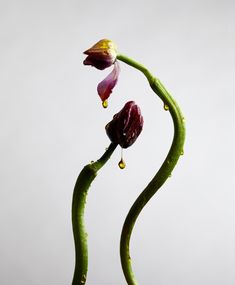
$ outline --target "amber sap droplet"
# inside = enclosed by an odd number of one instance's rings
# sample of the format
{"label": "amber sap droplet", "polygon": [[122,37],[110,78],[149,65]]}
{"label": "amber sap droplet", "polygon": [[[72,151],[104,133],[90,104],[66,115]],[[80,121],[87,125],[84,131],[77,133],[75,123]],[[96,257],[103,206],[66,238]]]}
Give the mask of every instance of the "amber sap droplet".
{"label": "amber sap droplet", "polygon": [[103,108],[107,108],[108,106],[108,101],[106,100],[105,99],[102,103]]}
{"label": "amber sap droplet", "polygon": [[164,103],[164,110],[167,111],[169,110],[169,106],[168,105]]}
{"label": "amber sap droplet", "polygon": [[124,169],[126,166],[125,162],[124,161],[122,157],[121,159],[118,164],[118,165],[120,169]]}

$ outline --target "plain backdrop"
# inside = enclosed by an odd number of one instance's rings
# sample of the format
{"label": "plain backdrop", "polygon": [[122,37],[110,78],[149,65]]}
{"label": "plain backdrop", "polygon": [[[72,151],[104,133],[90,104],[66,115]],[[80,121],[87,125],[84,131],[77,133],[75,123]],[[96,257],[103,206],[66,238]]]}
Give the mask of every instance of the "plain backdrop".
{"label": "plain backdrop", "polygon": [[87,285],[117,285],[126,284],[121,268],[119,257],[119,242],[122,225],[128,211],[135,199],[158,170],[170,146],[173,134],[173,127],[169,112],[164,111],[162,101],[151,91],[143,74],[122,63],[119,81],[109,101],[109,108],[103,109],[96,91],[97,84],[108,74],[109,70],[100,71],[83,65],[84,51],[103,38],[109,38],[116,42],[120,52],[129,56],[144,64],[162,81],[181,107],[186,119],[187,136],[184,153],[171,177],[148,204],[140,215],[133,232],[130,247],[133,266],[139,284],[180,285],[235,285],[235,208],[234,151],[235,135],[234,130],[235,76],[235,5],[233,0],[174,0],[119,1],[43,0],[39,1],[21,0],[1,0],[0,6],[0,285],[70,285],[74,268],[74,248],[70,214],[73,189],[77,176],[84,165],[100,157],[110,142],[103,128],[128,100],[134,100],[141,108],[145,122],[143,132],[134,145],[123,152],[127,166],[125,170],[120,170],[117,165],[121,154],[120,147],[100,172],[89,191],[85,215],[89,246],[89,266]]}

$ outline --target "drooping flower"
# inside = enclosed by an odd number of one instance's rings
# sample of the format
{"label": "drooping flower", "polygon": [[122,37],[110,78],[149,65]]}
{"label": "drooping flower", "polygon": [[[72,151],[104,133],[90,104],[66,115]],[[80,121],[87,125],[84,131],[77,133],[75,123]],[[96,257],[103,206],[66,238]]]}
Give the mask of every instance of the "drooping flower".
{"label": "drooping flower", "polygon": [[130,101],[125,104],[125,105],[122,110],[118,113],[114,115],[113,120],[108,123],[105,128],[107,134],[111,141],[112,142],[118,144],[123,148],[127,148],[133,144],[134,143],[141,132],[143,128],[143,118],[141,114],[140,108],[136,105],[134,101]]}
{"label": "drooping flower", "polygon": [[102,81],[98,84],[97,89],[99,95],[102,101],[102,104],[105,109],[109,105],[107,100],[111,94],[113,89],[117,83],[120,70],[119,64],[116,60],[117,54],[117,48],[114,42],[110,40],[104,39],[98,42],[93,46],[89,49],[84,52],[88,57],[83,61],[84,65],[90,65],[95,67],[100,70],[110,67],[112,64],[114,67],[110,74]]}
{"label": "drooping flower", "polygon": [[102,70],[106,68],[111,66],[116,60],[117,52],[117,48],[115,44],[115,43],[110,40],[106,39],[102,39],[89,49],[84,52],[87,56],[87,58],[83,61],[84,65],[90,65],[95,67],[98,69]]}

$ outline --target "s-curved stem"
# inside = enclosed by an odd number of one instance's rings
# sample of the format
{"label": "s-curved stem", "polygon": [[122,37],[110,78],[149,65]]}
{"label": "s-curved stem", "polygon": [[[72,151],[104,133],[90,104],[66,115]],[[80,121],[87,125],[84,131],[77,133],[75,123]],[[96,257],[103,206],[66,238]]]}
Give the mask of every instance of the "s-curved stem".
{"label": "s-curved stem", "polygon": [[106,163],[117,146],[115,143],[111,143],[101,158],[96,161],[89,164],[84,167],[78,177],[74,189],[72,205],[72,222],[74,238],[75,246],[75,267],[72,285],[85,285],[86,281],[88,266],[88,259],[87,238],[87,234],[85,229],[84,216],[84,211],[88,190],[92,182],[95,178],[99,169]]}
{"label": "s-curved stem", "polygon": [[172,117],[174,126],[174,135],[172,144],[166,158],[157,173],[136,200],[132,206],[127,216],[123,226],[120,243],[120,251],[122,267],[126,280],[128,285],[137,285],[138,283],[132,270],[130,254],[129,249],[129,245],[132,231],[138,216],[146,204],[157,191],[161,187],[171,174],[180,156],[183,152],[183,148],[185,137],[185,133],[184,118],[178,105],[165,88],[159,79],[155,78],[144,66],[128,57],[124,55],[120,54],[116,58],[139,70],[146,76],[152,89],[160,98],[163,102],[165,107],[170,113]]}

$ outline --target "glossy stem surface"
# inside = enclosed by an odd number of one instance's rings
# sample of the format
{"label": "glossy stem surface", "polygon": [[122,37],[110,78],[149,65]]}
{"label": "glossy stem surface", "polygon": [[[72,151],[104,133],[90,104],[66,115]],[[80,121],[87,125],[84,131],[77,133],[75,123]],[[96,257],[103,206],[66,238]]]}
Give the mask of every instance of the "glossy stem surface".
{"label": "glossy stem surface", "polygon": [[148,185],[138,197],[132,206],[125,220],[122,231],[120,243],[120,252],[122,267],[126,280],[128,285],[137,285],[138,283],[134,275],[131,264],[131,260],[129,246],[132,231],[138,216],[146,204],[157,191],[161,187],[171,174],[181,154],[183,154],[183,149],[185,137],[185,133],[184,118],[178,105],[160,81],[151,74],[146,67],[139,63],[124,55],[119,54],[116,58],[139,70],[146,76],[152,89],[160,98],[162,100],[166,110],[170,111],[174,126],[174,137],[169,151],[162,165]]}
{"label": "glossy stem surface", "polygon": [[88,266],[88,259],[87,238],[87,234],[85,229],[84,216],[84,212],[88,190],[92,182],[96,176],[98,171],[108,160],[115,149],[117,145],[112,143],[105,152],[102,157],[95,162],[89,164],[84,167],[78,177],[74,188],[72,204],[72,222],[74,238],[75,246],[75,267],[72,285],[84,285],[86,282]]}

